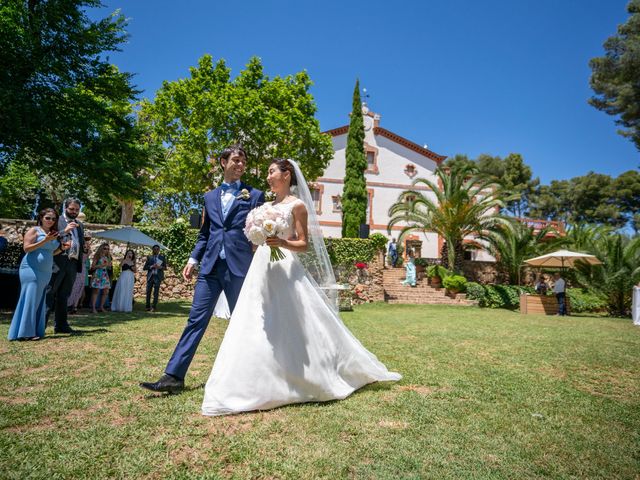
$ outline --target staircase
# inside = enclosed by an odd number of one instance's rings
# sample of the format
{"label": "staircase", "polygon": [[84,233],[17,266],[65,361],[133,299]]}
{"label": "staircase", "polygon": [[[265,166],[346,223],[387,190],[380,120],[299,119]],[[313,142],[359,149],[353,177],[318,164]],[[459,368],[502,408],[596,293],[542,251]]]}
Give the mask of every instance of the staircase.
{"label": "staircase", "polygon": [[411,287],[407,285],[402,285],[402,282],[405,278],[405,268],[385,268],[383,271],[383,284],[385,299],[386,302],[392,304],[437,304],[450,305],[477,306],[477,301],[467,300],[465,294],[457,294],[449,296],[444,288],[435,288],[428,285],[426,278],[416,282],[416,287]]}

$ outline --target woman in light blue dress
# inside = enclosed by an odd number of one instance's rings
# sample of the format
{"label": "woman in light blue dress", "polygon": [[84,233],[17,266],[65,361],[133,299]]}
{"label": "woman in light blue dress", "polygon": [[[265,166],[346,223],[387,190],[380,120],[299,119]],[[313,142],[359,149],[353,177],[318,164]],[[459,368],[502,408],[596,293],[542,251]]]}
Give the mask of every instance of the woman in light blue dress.
{"label": "woman in light blue dress", "polygon": [[57,239],[58,214],[52,209],[48,208],[41,211],[38,216],[37,226],[28,230],[24,238],[24,250],[26,254],[20,265],[19,274],[21,285],[20,295],[9,330],[8,340],[37,340],[45,335],[45,315],[46,311],[45,298],[45,291],[52,275],[53,261],[53,256],[60,253],[62,247]]}
{"label": "woman in light blue dress", "polygon": [[407,260],[405,264],[406,276],[405,280],[401,283],[404,285],[409,285],[415,288],[416,284],[416,270],[414,260],[414,255],[409,250]]}

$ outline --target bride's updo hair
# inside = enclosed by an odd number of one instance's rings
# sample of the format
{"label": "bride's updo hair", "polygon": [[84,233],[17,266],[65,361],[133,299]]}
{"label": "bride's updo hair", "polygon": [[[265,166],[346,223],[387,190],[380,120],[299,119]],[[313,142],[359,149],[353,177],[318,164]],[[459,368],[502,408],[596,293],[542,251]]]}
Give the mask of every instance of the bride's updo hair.
{"label": "bride's updo hair", "polygon": [[281,158],[276,158],[270,163],[277,165],[280,171],[284,173],[285,172],[289,172],[291,181],[289,186],[293,186],[297,185],[296,176],[295,171],[293,166],[287,159]]}

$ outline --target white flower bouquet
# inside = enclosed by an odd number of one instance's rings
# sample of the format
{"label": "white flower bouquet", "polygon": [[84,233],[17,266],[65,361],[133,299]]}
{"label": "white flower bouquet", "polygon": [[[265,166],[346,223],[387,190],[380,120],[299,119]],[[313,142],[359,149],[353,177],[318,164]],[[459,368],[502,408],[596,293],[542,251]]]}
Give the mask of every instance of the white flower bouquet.
{"label": "white flower bouquet", "polygon": [[[265,204],[251,211],[247,216],[244,231],[247,238],[255,245],[261,246],[265,243],[267,238],[272,237],[286,238],[286,232],[288,225],[287,220],[281,211],[267,204]],[[270,261],[277,261],[286,257],[279,247],[271,247]]]}

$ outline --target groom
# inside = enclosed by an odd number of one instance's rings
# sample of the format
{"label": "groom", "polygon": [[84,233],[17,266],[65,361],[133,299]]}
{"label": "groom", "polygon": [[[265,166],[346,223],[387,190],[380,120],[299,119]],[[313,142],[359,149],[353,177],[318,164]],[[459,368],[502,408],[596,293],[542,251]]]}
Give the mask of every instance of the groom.
{"label": "groom", "polygon": [[241,182],[240,179],[246,168],[247,158],[244,149],[239,145],[234,145],[225,149],[219,157],[224,174],[224,184],[205,194],[203,221],[194,250],[182,273],[185,280],[190,280],[196,265],[200,262],[200,271],[196,282],[191,310],[187,324],[162,377],[156,382],[142,382],[140,386],[155,392],[175,392],[184,388],[184,378],[201,339],[207,327],[220,293],[224,291],[232,313],[254,253],[251,245],[243,231],[247,214],[253,209],[263,204],[265,198],[264,193]]}

